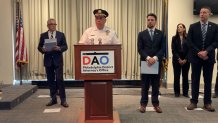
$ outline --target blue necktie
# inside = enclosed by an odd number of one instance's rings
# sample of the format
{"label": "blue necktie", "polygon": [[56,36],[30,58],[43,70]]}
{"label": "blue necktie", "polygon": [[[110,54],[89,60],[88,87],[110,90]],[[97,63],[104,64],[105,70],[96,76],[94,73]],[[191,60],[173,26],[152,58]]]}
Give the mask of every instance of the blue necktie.
{"label": "blue necktie", "polygon": [[152,40],[153,42],[153,30],[150,30],[151,41]]}

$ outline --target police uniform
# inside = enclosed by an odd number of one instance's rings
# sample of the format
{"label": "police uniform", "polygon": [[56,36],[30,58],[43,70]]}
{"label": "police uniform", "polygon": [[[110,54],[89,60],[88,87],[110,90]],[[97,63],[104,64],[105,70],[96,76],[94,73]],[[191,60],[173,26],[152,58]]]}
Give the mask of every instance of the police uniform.
{"label": "police uniform", "polygon": [[82,36],[79,42],[79,43],[88,44],[99,44],[99,42],[102,42],[102,44],[120,44],[119,40],[115,32],[116,31],[111,30],[110,28],[105,26],[102,30],[100,30],[96,27],[92,27],[87,29]]}
{"label": "police uniform", "polygon": [[[120,42],[115,31],[110,28],[106,26],[104,26],[104,28],[100,30],[101,29],[99,29],[95,26],[93,27],[89,27],[91,28],[86,29],[81,38],[79,42],[79,43],[86,44],[120,44]],[[93,14],[96,16],[104,16],[105,18],[108,17],[109,13],[108,15],[107,11],[101,9],[97,9],[93,11]]]}

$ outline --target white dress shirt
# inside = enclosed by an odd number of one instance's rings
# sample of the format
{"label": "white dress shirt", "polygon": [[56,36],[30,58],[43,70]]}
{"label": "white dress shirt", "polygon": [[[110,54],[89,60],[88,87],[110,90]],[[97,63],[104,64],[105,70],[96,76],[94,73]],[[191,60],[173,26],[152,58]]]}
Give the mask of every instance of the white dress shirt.
{"label": "white dress shirt", "polygon": [[56,31],[53,31],[53,35],[51,31],[48,31],[48,36],[50,40],[51,38],[51,36],[52,34],[54,39],[56,36]]}

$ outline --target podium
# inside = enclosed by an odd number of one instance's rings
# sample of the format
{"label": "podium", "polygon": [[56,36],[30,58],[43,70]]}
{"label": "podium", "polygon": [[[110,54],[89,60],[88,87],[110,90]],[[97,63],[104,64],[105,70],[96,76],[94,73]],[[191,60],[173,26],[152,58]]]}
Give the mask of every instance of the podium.
{"label": "podium", "polygon": [[75,46],[74,44],[75,58],[75,79],[78,80],[84,80],[85,96],[85,112],[81,112],[78,122],[79,123],[120,123],[118,112],[113,111],[112,85],[112,80],[115,79],[121,79],[121,46],[120,44],[108,45],[88,45],[76,44]]}

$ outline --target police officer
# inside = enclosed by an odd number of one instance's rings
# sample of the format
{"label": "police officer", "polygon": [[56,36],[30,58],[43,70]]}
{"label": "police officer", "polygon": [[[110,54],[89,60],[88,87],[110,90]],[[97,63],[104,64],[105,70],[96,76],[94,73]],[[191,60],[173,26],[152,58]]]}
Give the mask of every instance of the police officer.
{"label": "police officer", "polygon": [[81,38],[79,42],[81,44],[120,44],[120,42],[115,32],[115,31],[110,28],[106,26],[105,27],[106,19],[109,15],[108,12],[105,10],[99,9],[95,9],[93,12],[93,13],[95,16],[95,22],[96,26],[91,27],[87,29],[86,29]]}

